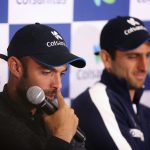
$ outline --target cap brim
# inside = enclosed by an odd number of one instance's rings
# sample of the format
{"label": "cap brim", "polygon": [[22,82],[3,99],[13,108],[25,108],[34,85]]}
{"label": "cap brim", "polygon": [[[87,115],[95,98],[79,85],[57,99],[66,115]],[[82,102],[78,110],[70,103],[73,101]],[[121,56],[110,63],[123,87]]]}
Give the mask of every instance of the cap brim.
{"label": "cap brim", "polygon": [[0,58],[4,59],[6,62],[8,60],[8,56],[4,55],[5,54],[0,54]]}
{"label": "cap brim", "polygon": [[150,41],[150,35],[144,34],[139,36],[137,35],[138,36],[133,36],[129,38],[130,40],[129,42],[128,40],[118,44],[116,46],[119,50],[124,51],[130,50],[134,49],[138,47],[142,44],[148,41]]}
{"label": "cap brim", "polygon": [[46,52],[48,53],[44,54],[34,55],[30,56],[33,57],[35,59],[41,64],[48,67],[55,67],[60,66],[66,64],[72,64],[70,65],[74,66],[78,68],[82,68],[85,67],[86,63],[86,61],[82,58],[75,55],[69,52],[70,51],[65,48],[67,47],[62,47],[60,48],[59,46],[59,49],[54,49],[54,51],[52,50]]}

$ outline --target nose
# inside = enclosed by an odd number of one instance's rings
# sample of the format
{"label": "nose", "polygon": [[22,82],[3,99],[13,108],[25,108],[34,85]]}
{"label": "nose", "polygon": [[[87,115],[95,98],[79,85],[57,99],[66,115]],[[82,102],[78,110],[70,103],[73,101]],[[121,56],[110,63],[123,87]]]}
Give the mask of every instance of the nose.
{"label": "nose", "polygon": [[144,56],[139,59],[138,66],[139,70],[144,71],[142,72],[147,72],[149,63],[149,57]]}
{"label": "nose", "polygon": [[53,78],[53,87],[59,89],[63,88],[62,87],[61,76],[59,73],[56,73]]}

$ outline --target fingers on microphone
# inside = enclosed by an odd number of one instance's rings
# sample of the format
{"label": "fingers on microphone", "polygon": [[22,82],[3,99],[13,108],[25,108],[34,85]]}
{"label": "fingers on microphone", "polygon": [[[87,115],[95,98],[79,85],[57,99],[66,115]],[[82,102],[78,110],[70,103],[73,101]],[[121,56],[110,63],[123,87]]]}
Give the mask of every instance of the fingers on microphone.
{"label": "fingers on microphone", "polygon": [[45,112],[42,116],[45,122],[48,122],[49,118],[49,114],[48,116]]}
{"label": "fingers on microphone", "polygon": [[74,117],[75,125],[76,126],[77,126],[79,121],[79,120],[74,111],[74,109],[70,108],[69,107],[70,111],[70,116],[71,114],[73,119]]}
{"label": "fingers on microphone", "polygon": [[75,114],[76,125],[78,125],[79,121],[79,119]]}
{"label": "fingers on microphone", "polygon": [[61,93],[61,91],[57,91],[57,96],[58,104],[58,108],[62,107],[66,104],[65,103],[64,99]]}

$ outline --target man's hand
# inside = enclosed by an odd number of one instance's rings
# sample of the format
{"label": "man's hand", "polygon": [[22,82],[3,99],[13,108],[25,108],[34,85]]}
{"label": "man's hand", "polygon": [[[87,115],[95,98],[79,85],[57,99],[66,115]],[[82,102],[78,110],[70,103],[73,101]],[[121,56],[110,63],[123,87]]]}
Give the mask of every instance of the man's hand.
{"label": "man's hand", "polygon": [[74,110],[69,107],[65,102],[63,97],[60,91],[57,92],[58,105],[58,109],[55,113],[51,115],[46,115],[46,113],[43,117],[45,122],[48,127],[52,132],[53,136],[55,136],[66,141],[70,143],[70,142],[75,134],[77,129],[78,123],[78,119],[74,112]]}

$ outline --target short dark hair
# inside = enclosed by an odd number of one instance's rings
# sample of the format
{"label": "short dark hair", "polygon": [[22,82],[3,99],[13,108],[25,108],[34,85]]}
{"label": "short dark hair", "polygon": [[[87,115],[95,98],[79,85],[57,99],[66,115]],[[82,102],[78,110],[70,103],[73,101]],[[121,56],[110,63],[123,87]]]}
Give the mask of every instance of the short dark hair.
{"label": "short dark hair", "polygon": [[107,51],[110,55],[113,61],[114,59],[115,61],[116,55],[116,53],[117,49],[115,48],[116,49],[107,50]]}

